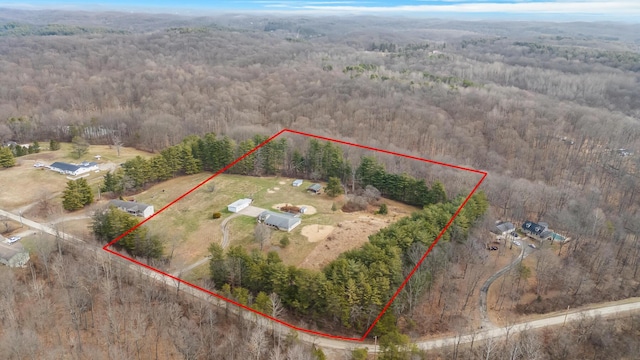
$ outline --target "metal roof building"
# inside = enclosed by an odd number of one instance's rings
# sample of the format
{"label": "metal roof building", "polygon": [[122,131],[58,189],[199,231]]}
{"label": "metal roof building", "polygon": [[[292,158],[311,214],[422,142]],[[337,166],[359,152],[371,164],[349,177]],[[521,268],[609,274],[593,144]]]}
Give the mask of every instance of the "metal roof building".
{"label": "metal roof building", "polygon": [[266,210],[260,214],[257,218],[258,222],[263,223],[269,226],[280,230],[289,232],[296,227],[301,223],[301,218],[287,213],[278,213]]}

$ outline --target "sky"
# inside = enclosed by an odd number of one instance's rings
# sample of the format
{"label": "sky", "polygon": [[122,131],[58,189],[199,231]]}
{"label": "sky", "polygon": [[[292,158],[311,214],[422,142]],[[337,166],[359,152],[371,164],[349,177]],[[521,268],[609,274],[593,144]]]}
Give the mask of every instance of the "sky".
{"label": "sky", "polygon": [[130,10],[154,12],[190,13],[196,14],[228,12],[252,12],[315,15],[394,15],[404,16],[486,18],[515,19],[549,19],[562,21],[587,20],[617,20],[640,23],[640,0],[385,0],[236,0],[67,0],[0,0],[0,7],[29,8],[34,9],[53,8],[83,10]]}

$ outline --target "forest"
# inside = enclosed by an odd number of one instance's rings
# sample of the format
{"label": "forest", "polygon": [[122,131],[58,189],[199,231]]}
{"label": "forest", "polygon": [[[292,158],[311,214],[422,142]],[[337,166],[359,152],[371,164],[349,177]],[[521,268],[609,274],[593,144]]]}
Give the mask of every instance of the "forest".
{"label": "forest", "polygon": [[[206,143],[206,134],[215,134],[216,146],[227,146],[223,141],[235,144],[231,158],[255,143],[256,132],[263,140],[285,127],[487,171],[489,175],[481,187],[491,205],[481,226],[489,227],[495,220],[546,221],[573,239],[562,250],[542,249],[536,254],[533,290],[537,300],[520,303],[522,287],[503,294],[512,310],[520,314],[541,313],[640,295],[640,201],[637,190],[640,143],[639,25],[610,23],[492,22],[360,17],[347,21],[334,17],[300,17],[239,15],[190,17],[156,14],[47,12],[1,9],[0,20],[0,143],[28,144],[71,140],[78,135],[93,144],[120,144],[162,154],[192,135]],[[433,250],[443,261],[427,260],[434,270],[434,289],[426,297],[468,298],[456,281],[477,283],[476,272],[465,279],[441,282],[463,263],[480,270],[484,260],[479,256],[484,234],[475,227],[464,244],[451,242]],[[466,181],[445,167],[411,173],[431,184],[440,179],[451,199],[468,189]],[[430,323],[454,327],[447,310],[434,315],[418,312],[415,319],[437,319]],[[406,165],[384,157],[380,161],[391,174],[410,173]],[[157,180],[142,178],[124,182],[131,190]],[[218,167],[214,159],[201,159],[197,171]],[[3,164],[13,165],[8,152],[3,150]],[[269,164],[258,171],[268,175]],[[21,157],[13,159],[18,167]]]}

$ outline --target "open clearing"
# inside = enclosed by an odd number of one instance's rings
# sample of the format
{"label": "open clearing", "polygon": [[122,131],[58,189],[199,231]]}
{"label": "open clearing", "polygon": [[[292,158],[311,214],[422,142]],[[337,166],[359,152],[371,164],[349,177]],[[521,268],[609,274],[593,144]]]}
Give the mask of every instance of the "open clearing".
{"label": "open clearing", "polygon": [[[56,195],[64,190],[66,183],[69,179],[64,175],[49,170],[45,168],[36,168],[32,166],[37,162],[41,162],[47,165],[57,161],[72,163],[79,163],[83,161],[94,161],[98,163],[101,170],[111,169],[117,167],[121,163],[138,155],[149,158],[152,154],[130,148],[121,148],[121,154],[118,158],[116,150],[106,145],[90,145],[89,152],[79,159],[74,159],[70,154],[72,149],[71,144],[61,144],[61,149],[56,151],[45,151],[16,158],[16,166],[0,171],[0,202],[5,210],[14,210],[36,202],[44,196],[54,197],[56,202],[60,202]],[[97,173],[91,171],[87,179],[97,193],[97,187],[101,182],[106,171],[101,171]],[[93,157],[98,154],[102,157],[99,161]]]}
{"label": "open clearing", "polygon": [[[344,195],[332,199],[326,195],[315,195],[306,191],[307,186],[295,187],[290,185],[293,179],[278,177],[257,177],[223,174],[216,177],[150,220],[145,223],[153,234],[160,236],[165,241],[167,254],[173,255],[169,271],[175,271],[194,263],[206,256],[210,243],[222,243],[221,222],[232,214],[227,209],[227,205],[241,198],[249,197],[254,200],[252,205],[267,209],[286,204],[305,204],[295,206],[307,206],[307,212],[301,215],[302,224],[288,233],[274,230],[271,234],[270,246],[263,247],[263,251],[276,251],[287,265],[303,266],[309,268],[318,268],[335,258],[344,251],[358,247],[367,241],[369,236],[381,228],[418,209],[407,205],[384,199],[389,208],[389,215],[373,215],[377,207],[360,212],[346,213],[331,210],[334,202],[339,209],[345,202]],[[154,186],[134,197],[138,201],[154,205],[157,211],[195,186],[208,178],[211,174],[202,174],[180,177]],[[254,240],[253,233],[256,219],[246,216],[239,216],[229,221],[230,246],[241,245],[249,251],[261,248]],[[284,236],[289,237],[290,245],[282,249],[280,242]],[[211,216],[217,211],[223,216],[216,220]]]}
{"label": "open clearing", "polygon": [[333,231],[334,227],[329,225],[322,225],[314,224],[312,225],[307,225],[302,228],[301,233],[304,236],[309,240],[307,241],[314,243],[325,239]]}

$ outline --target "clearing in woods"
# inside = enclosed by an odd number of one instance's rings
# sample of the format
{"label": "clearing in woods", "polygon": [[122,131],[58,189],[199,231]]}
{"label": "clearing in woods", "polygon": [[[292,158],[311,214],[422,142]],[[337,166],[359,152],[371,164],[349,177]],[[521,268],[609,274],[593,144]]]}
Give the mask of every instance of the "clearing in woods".
{"label": "clearing in woods", "polygon": [[[44,167],[33,167],[38,162],[47,165],[57,161],[61,162],[78,163],[85,161],[94,161],[98,163],[101,172],[89,172],[87,179],[96,193],[106,171],[115,168],[120,164],[139,155],[146,158],[152,155],[149,153],[130,148],[121,148],[119,158],[117,154],[116,149],[106,145],[91,145],[87,154],[78,159],[74,159],[71,155],[72,145],[67,143],[61,143],[61,150],[53,151],[44,150],[39,153],[16,158],[16,166],[0,171],[0,203],[3,209],[11,211],[27,206],[46,196],[50,198],[57,204],[61,203],[61,193],[69,180],[66,176],[50,170]],[[94,155],[101,155],[100,160],[95,159]]]}
{"label": "clearing in woods", "polygon": [[[418,208],[382,198],[390,210],[387,215],[374,215],[377,206],[355,213],[344,213],[340,210],[332,211],[333,203],[339,209],[346,201],[343,195],[332,199],[325,194],[315,195],[305,191],[308,186],[294,187],[290,184],[294,179],[279,177],[261,177],[221,174],[145,223],[151,233],[159,236],[165,241],[167,254],[171,255],[169,273],[184,268],[206,257],[210,243],[222,243],[222,220],[233,215],[227,209],[227,205],[241,198],[249,197],[254,199],[252,206],[276,211],[285,205],[306,206],[305,214],[301,214],[302,223],[290,232],[272,230],[269,246],[263,247],[263,251],[277,251],[286,264],[319,269],[341,253],[358,247],[368,241],[368,236],[385,226],[407,216]],[[157,211],[211,175],[203,173],[195,175],[180,177],[158,184],[135,196],[136,201],[153,205]],[[251,216],[239,215],[228,221],[230,246],[241,245],[250,251],[261,248],[252,235],[257,220]],[[286,234],[290,242],[285,248],[279,243]],[[212,219],[215,212],[221,212],[220,219]]]}

